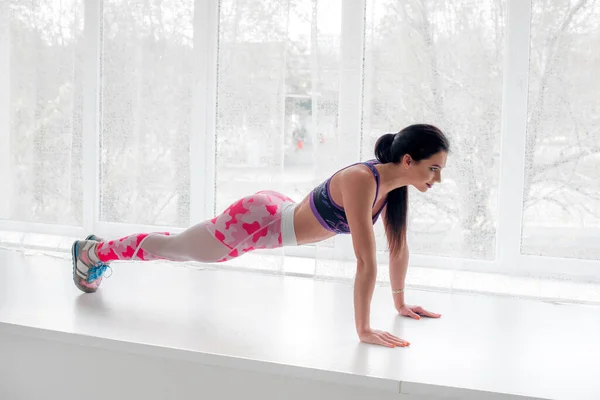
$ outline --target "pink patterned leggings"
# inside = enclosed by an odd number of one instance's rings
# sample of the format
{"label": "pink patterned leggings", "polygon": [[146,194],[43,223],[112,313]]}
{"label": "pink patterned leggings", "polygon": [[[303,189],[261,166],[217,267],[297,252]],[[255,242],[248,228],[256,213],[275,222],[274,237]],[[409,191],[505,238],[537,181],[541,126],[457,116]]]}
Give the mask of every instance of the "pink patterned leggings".
{"label": "pink patterned leggings", "polygon": [[262,191],[253,195],[242,198],[228,207],[223,213],[209,221],[205,222],[205,226],[214,237],[231,250],[224,258],[216,260],[220,262],[228,260],[257,249],[269,249],[281,247],[283,243],[282,220],[285,204],[295,204],[289,197],[273,191]]}
{"label": "pink patterned leggings", "polygon": [[289,245],[297,245],[293,225],[293,213],[296,203],[288,197],[280,193],[272,191],[261,191],[241,199],[232,204],[222,213],[214,218],[200,223],[176,235],[167,233],[141,233],[130,235],[120,239],[103,242],[98,245],[97,251],[100,261],[107,262],[118,260],[150,260],[163,259],[179,261],[224,262],[256,249],[271,249]]}

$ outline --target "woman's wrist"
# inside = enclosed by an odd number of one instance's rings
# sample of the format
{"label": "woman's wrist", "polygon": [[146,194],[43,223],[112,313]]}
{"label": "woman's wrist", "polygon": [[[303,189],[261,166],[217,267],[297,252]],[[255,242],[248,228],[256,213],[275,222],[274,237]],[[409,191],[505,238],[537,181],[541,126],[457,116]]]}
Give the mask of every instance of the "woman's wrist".
{"label": "woman's wrist", "polygon": [[398,310],[404,306],[405,306],[404,293],[404,289],[395,289],[397,290],[392,290],[393,299],[395,307]]}
{"label": "woman's wrist", "polygon": [[362,337],[368,334],[372,331],[370,327],[360,327],[362,328],[357,328],[357,333],[359,337]]}

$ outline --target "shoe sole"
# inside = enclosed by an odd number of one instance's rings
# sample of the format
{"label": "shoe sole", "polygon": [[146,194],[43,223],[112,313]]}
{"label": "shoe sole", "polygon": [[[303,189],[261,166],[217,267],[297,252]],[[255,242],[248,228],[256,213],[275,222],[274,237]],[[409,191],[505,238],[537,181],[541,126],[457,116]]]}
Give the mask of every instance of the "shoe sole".
{"label": "shoe sole", "polygon": [[75,241],[72,246],[72,268],[73,281],[76,287],[80,290],[86,293],[92,293],[96,292],[96,290],[80,285],[79,281],[82,279],[77,273],[77,255],[78,251],[79,241]]}

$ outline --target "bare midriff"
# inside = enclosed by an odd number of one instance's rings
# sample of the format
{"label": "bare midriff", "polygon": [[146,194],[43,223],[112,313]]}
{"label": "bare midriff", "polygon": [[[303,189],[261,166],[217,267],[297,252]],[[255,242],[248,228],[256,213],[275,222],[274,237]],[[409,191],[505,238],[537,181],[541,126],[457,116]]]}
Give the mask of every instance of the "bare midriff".
{"label": "bare midriff", "polygon": [[324,228],[319,222],[313,213],[310,206],[309,197],[312,194],[308,194],[297,206],[294,211],[294,229],[298,245],[308,244],[318,242],[329,238],[335,236],[335,233]]}

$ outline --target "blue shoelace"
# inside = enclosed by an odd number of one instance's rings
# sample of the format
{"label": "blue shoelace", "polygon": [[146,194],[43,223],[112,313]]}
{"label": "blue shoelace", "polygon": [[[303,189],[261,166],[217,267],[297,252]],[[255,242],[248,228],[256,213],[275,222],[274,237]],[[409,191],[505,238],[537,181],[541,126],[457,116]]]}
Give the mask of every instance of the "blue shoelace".
{"label": "blue shoelace", "polygon": [[89,283],[91,283],[103,276],[107,269],[113,269],[107,264],[99,261],[99,262],[94,265],[88,270],[88,274],[87,281]]}

